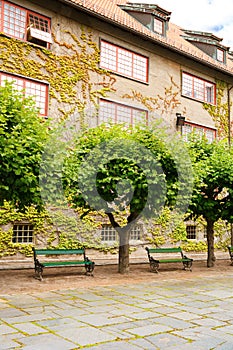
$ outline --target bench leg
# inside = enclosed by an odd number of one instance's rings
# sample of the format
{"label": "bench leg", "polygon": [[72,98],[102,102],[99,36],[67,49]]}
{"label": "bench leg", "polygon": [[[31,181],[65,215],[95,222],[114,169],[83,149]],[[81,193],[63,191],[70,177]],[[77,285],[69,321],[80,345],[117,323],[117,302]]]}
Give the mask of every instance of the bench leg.
{"label": "bench leg", "polygon": [[192,261],[187,261],[183,262],[183,264],[184,268],[182,269],[186,270],[186,269],[190,271],[192,271]]}
{"label": "bench leg", "polygon": [[90,264],[85,264],[86,274],[86,275],[91,274],[89,275],[93,276],[93,272],[95,265],[95,263],[93,262]]}
{"label": "bench leg", "polygon": [[153,272],[158,273],[159,265],[159,261],[157,260],[151,259],[150,262],[150,268],[151,272]]}
{"label": "bench leg", "polygon": [[35,278],[41,280],[39,281],[43,281],[42,272],[43,274],[43,266],[38,260],[37,258],[35,261]]}

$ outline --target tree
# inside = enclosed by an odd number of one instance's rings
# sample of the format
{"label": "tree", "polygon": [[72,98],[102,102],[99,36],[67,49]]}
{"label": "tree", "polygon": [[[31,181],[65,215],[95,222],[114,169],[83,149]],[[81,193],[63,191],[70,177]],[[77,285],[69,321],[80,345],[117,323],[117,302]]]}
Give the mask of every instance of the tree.
{"label": "tree", "polygon": [[205,138],[200,139],[194,135],[192,139],[190,139],[188,145],[191,159],[192,159],[195,177],[193,193],[191,203],[189,207],[191,217],[195,218],[201,216],[206,220],[207,226],[207,242],[208,248],[207,267],[213,267],[215,259],[214,250],[214,223],[220,219],[226,220],[229,222],[233,222],[233,167],[232,159],[233,153],[226,141],[208,143]]}
{"label": "tree", "polygon": [[[130,230],[140,217],[153,217],[160,214],[160,210],[166,205],[179,209],[187,202],[190,190],[190,171],[187,167],[188,157],[182,157],[183,146],[175,147],[167,143],[164,132],[157,127],[149,128],[145,126],[130,128],[126,128],[122,125],[107,126],[103,125],[87,130],[73,141],[73,146],[69,148],[62,171],[64,191],[71,205],[76,208],[81,207],[86,209],[86,213],[93,209],[98,210],[104,210],[112,225],[119,234],[119,258],[118,271],[123,274],[129,271],[129,238]],[[53,179],[55,172],[53,166],[45,171],[47,179]],[[56,193],[48,180],[49,193]],[[49,169],[53,170],[49,176]],[[57,171],[57,179],[60,176]],[[46,187],[45,181],[42,186]]]}
{"label": "tree", "polygon": [[47,136],[47,123],[40,117],[34,103],[30,98],[26,98],[23,93],[19,92],[13,88],[12,84],[6,83],[5,87],[0,87],[0,161],[1,165],[0,170],[0,206],[5,200],[9,201],[22,209],[26,206],[33,204],[39,207],[42,205],[39,186],[39,173],[41,157],[43,146]]}

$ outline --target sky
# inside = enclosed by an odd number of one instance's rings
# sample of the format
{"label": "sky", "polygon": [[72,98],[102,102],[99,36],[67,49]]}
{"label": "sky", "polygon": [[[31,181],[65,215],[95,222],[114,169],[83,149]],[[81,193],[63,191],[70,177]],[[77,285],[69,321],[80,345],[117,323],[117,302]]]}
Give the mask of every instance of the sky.
{"label": "sky", "polygon": [[185,29],[197,30],[199,31],[210,32],[223,39],[222,44],[228,47],[228,45],[233,52],[233,0],[130,0],[131,2],[146,3],[156,4],[165,9],[172,12],[170,21]]}

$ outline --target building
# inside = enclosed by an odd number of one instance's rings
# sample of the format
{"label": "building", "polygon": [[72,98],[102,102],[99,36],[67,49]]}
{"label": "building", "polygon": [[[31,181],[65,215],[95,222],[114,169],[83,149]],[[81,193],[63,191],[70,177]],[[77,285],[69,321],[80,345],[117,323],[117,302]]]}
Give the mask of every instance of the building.
{"label": "building", "polygon": [[[24,89],[26,95],[34,96],[40,115],[50,119],[55,123],[76,116],[78,125],[87,122],[92,126],[110,119],[115,122],[134,123],[146,118],[148,124],[155,118],[161,117],[171,130],[181,132],[184,137],[194,129],[200,133],[204,133],[210,142],[217,137],[221,137],[224,129],[223,123],[230,125],[230,116],[226,113],[224,120],[212,116],[208,106],[230,105],[233,92],[233,54],[230,49],[222,44],[222,40],[211,33],[194,31],[190,28],[182,29],[172,23],[172,12],[157,5],[129,2],[125,0],[54,0],[46,1],[12,0],[0,0],[1,28],[0,33],[0,81],[11,80],[20,89]],[[15,222],[14,227],[15,243],[33,243],[32,224]],[[101,233],[103,241],[112,241],[114,235],[111,228],[104,226]],[[194,238],[193,229],[189,226],[188,233]],[[133,233],[134,240],[138,240],[138,230]]]}

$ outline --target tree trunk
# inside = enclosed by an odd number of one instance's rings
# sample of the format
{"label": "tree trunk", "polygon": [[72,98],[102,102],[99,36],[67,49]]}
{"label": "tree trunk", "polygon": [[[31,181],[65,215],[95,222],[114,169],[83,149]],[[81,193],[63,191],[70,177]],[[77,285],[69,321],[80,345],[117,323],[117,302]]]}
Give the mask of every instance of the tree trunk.
{"label": "tree trunk", "polygon": [[124,274],[129,272],[129,236],[130,232],[129,228],[126,232],[126,230],[120,230],[121,232],[118,231],[119,235],[119,252],[118,271],[119,273]]}
{"label": "tree trunk", "polygon": [[216,259],[215,260],[214,249],[214,221],[207,219],[207,236],[208,252],[207,263],[207,267],[213,267]]}

